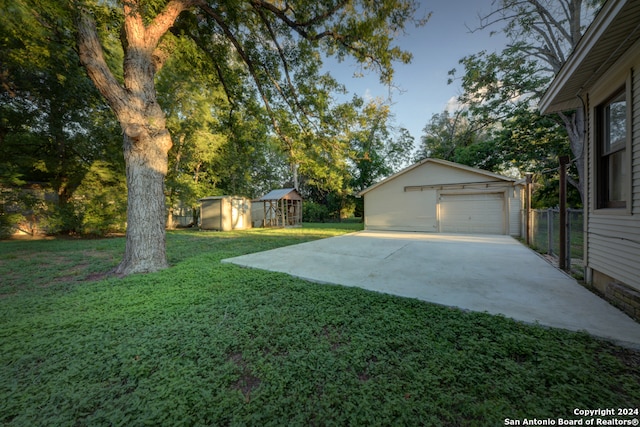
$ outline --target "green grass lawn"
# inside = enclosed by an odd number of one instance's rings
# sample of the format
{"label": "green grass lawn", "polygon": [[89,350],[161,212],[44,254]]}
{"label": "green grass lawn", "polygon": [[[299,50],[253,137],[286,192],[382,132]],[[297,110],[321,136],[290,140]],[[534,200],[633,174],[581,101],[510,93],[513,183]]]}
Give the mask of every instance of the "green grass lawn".
{"label": "green grass lawn", "polygon": [[573,408],[640,408],[640,355],[582,334],[526,325],[498,316],[468,312],[352,288],[314,284],[280,274],[221,264],[220,259],[340,234],[362,227],[358,224],[329,225],[280,230],[254,230],[222,233],[189,231],[169,232],[166,241],[171,268],[162,272],[119,279],[100,275],[117,264],[124,250],[124,239],[12,241],[0,242],[0,420],[3,425],[29,426],[248,425],[389,425],[480,426],[505,425],[505,419],[573,418]]}

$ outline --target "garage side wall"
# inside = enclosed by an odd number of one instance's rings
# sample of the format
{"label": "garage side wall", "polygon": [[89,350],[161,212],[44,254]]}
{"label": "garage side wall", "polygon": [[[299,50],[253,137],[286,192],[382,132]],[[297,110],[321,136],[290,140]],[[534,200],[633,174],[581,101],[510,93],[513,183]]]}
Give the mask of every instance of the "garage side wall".
{"label": "garage side wall", "polygon": [[524,227],[523,223],[524,219],[523,213],[524,207],[524,189],[522,185],[516,185],[508,191],[509,203],[509,235],[516,237],[524,237]]}

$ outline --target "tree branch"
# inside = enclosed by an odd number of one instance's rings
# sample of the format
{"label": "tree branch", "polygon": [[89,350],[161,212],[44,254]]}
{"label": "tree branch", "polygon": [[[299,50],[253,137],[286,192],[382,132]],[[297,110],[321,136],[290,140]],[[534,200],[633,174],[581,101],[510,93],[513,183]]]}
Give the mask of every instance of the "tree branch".
{"label": "tree branch", "polygon": [[368,54],[365,48],[359,48],[348,41],[346,36],[330,29],[313,35],[303,27],[315,25],[328,18],[349,3],[349,0],[344,0],[331,9],[327,10],[324,14],[318,15],[305,22],[300,23],[289,18],[286,14],[286,10],[280,9],[269,2],[262,0],[252,0],[252,4],[256,7],[268,10],[276,16],[288,26],[309,41],[315,42],[325,38],[331,38],[349,51],[353,52],[355,56],[372,64],[376,64],[377,68],[382,69],[380,62],[375,56]]}
{"label": "tree branch", "polygon": [[543,47],[530,45],[523,45],[515,47],[515,48],[529,55],[533,56],[542,60],[548,64],[551,68],[551,72],[555,74],[558,71],[562,64],[559,59],[554,52],[548,49],[548,46]]}
{"label": "tree branch", "polygon": [[537,13],[543,20],[549,31],[549,34],[553,34],[552,27],[559,31],[566,40],[571,40],[571,36],[570,34],[559,21],[555,19],[549,10],[542,6],[538,0],[528,0],[535,8]]}
{"label": "tree branch", "polygon": [[125,46],[125,51],[131,41],[138,40],[144,40],[145,31],[145,27],[142,19],[142,15],[140,11],[139,0],[126,0],[123,5],[124,17],[124,21],[123,28],[125,37],[124,42],[128,45]]}
{"label": "tree branch", "polygon": [[171,0],[165,7],[163,11],[157,15],[146,29],[145,37],[145,41],[148,45],[153,47],[157,46],[161,38],[174,24],[180,13],[196,5],[197,1],[193,0]]}
{"label": "tree branch", "polygon": [[247,66],[259,92],[272,123],[276,132],[284,143],[288,146],[292,146],[292,142],[285,135],[276,119],[268,97],[258,77],[257,70],[252,60],[244,49],[240,42],[221,16],[203,0],[197,0],[197,5],[219,25],[223,31],[225,35],[233,45],[240,56]]}
{"label": "tree branch", "polygon": [[116,114],[124,109],[128,101],[128,95],[126,91],[117,80],[109,68],[104,56],[97,31],[96,25],[94,20],[86,10],[80,8],[77,13],[76,18],[78,52],[81,64],[85,67],[89,76],[97,88],[107,101]]}
{"label": "tree branch", "polygon": [[[582,8],[582,0],[570,0],[569,9],[570,15],[567,19],[570,24],[571,39],[570,40],[572,47],[575,47],[578,43],[582,36],[581,19],[581,15],[579,12]],[[573,19],[570,19],[572,15]]]}
{"label": "tree branch", "polygon": [[[258,8],[257,12],[268,31],[272,41],[276,47],[281,62],[284,70],[287,83],[287,85],[292,93],[293,101],[298,110],[302,112],[305,117],[313,116],[300,104],[299,95],[291,79],[289,65],[284,53],[271,24],[267,19],[262,10]],[[293,112],[294,109],[289,101],[289,97],[285,96],[277,81],[273,81],[274,85],[278,90],[285,101]],[[297,121],[298,120],[297,115],[294,115]],[[298,122],[302,128],[302,123]]]}
{"label": "tree branch", "polygon": [[[318,24],[323,21],[329,18],[339,10],[349,4],[350,0],[343,0],[335,5],[333,8],[329,9],[324,13],[313,17],[307,21],[303,22],[298,22],[291,19],[287,16],[286,11],[291,10],[288,5],[284,10],[280,9],[270,2],[262,0],[252,0],[251,2],[253,6],[268,10],[271,12],[293,29],[300,33],[301,31],[307,33],[300,27],[307,27]],[[307,34],[304,38],[310,38]]]}

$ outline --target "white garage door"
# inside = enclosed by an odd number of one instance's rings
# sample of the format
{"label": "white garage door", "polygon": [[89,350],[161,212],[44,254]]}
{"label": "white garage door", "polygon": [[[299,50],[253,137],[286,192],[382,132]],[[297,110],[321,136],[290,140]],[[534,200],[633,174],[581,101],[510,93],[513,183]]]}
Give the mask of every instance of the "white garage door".
{"label": "white garage door", "polygon": [[461,194],[441,195],[439,201],[439,226],[440,232],[459,233],[494,234],[505,234],[504,193],[483,193],[481,194]]}

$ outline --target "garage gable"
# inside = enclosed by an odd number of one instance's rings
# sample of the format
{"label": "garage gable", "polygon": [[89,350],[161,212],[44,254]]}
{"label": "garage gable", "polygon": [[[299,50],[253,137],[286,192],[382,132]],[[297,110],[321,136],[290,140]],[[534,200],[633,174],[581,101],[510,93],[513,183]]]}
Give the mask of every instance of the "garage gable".
{"label": "garage gable", "polygon": [[415,187],[444,185],[449,186],[459,184],[467,184],[493,182],[515,182],[515,179],[506,177],[476,168],[439,159],[427,158],[406,168],[399,172],[361,191],[357,196],[362,196],[382,186],[407,187],[411,187],[406,190],[410,191]]}

